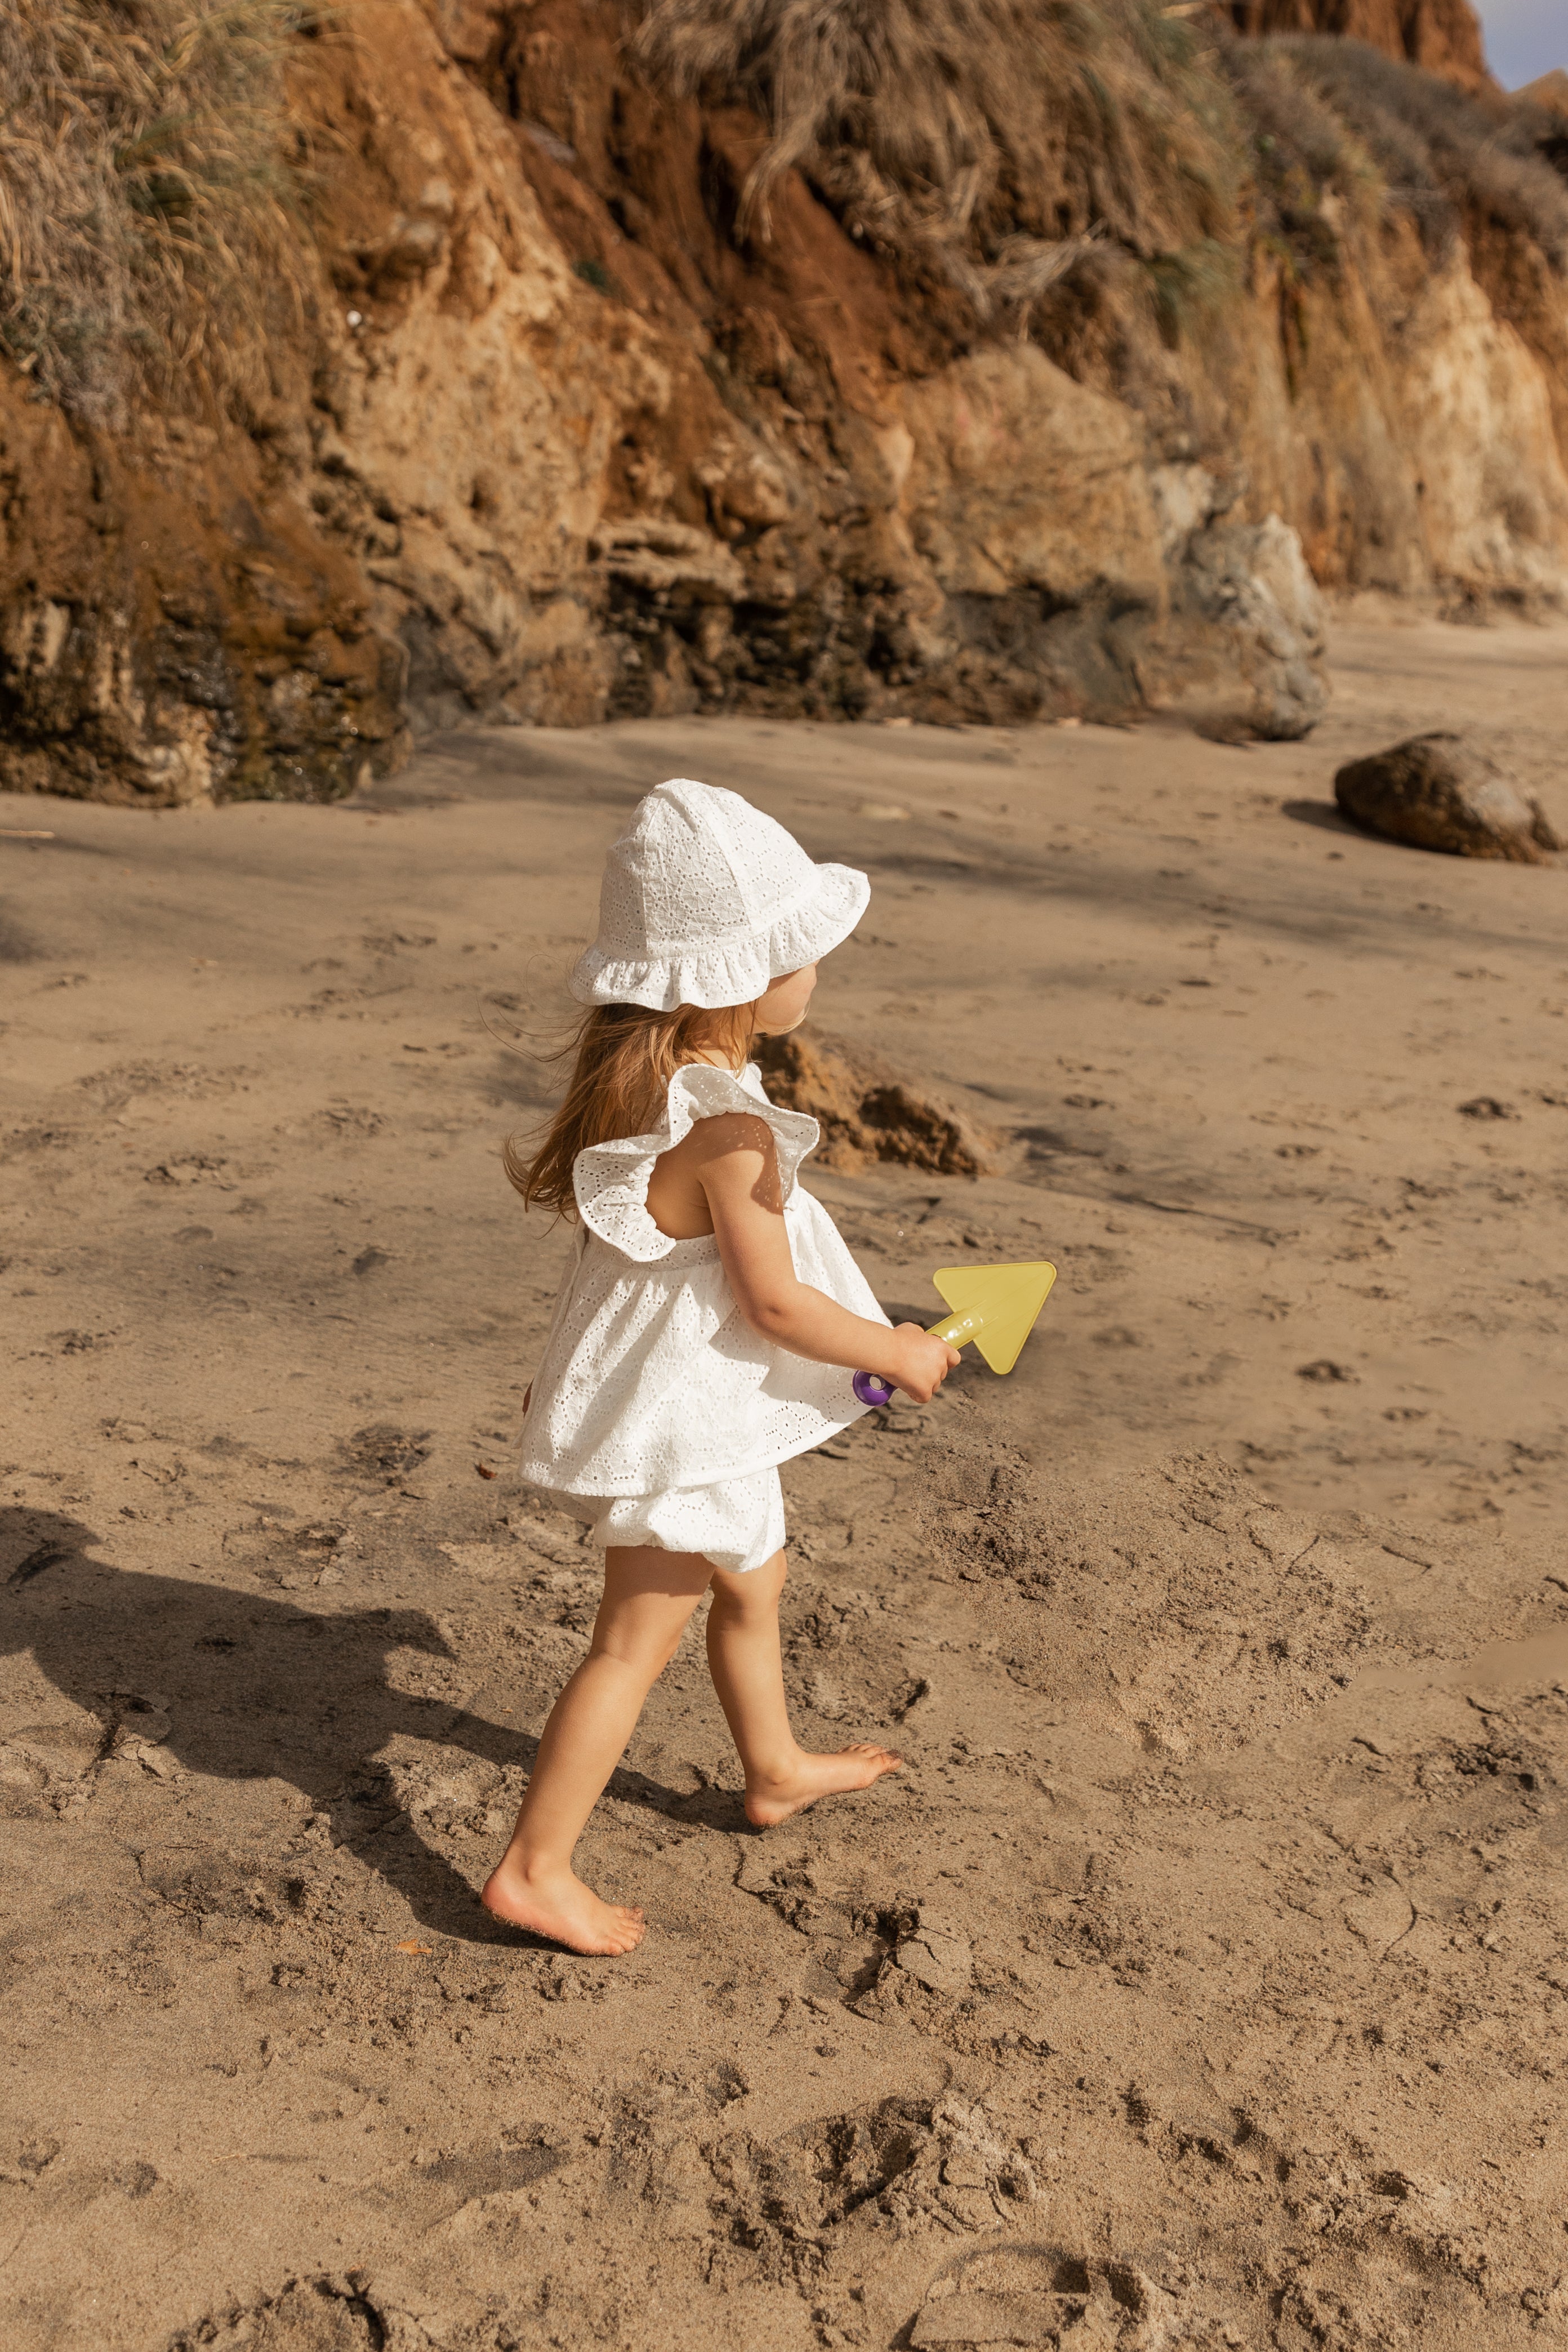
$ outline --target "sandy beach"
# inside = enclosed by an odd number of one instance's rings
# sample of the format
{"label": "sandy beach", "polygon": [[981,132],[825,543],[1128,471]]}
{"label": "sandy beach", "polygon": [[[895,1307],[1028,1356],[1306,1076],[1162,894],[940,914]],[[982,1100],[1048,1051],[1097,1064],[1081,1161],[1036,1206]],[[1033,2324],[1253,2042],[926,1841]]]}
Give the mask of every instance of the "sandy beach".
{"label": "sandy beach", "polygon": [[[5,1333],[0,1781],[5,1827],[0,2294],[11,2352],[509,2352],[1061,2345],[1068,2352],[1498,2352],[1568,2341],[1568,867],[1462,862],[1362,836],[1332,807],[1339,762],[1435,726],[1473,728],[1568,822],[1561,751],[1565,632],[1341,621],[1330,715],[1304,742],[1233,747],[1171,728],[825,726],[714,718],[431,737],[398,777],[333,808],[258,803],[147,814],[37,796],[0,796]],[[750,1832],[696,1629],[660,1686],[584,1843],[584,1874],[652,1922],[630,1959],[577,1960],[498,1927],[477,1906],[552,1697],[587,1641],[596,1557],[514,1474],[518,1416],[569,1242],[507,1190],[500,1144],[541,1115],[605,845],[642,791],[670,773],[734,786],[874,886],[863,929],[824,969],[813,1023],[878,1055],[994,1136],[994,1173],[965,1181],[895,1164],[809,1174],[889,1309],[934,1320],[938,1265],[1048,1256],[1060,1276],[1037,1335],[1006,1381],[970,1360],[929,1410],[896,1405],[789,1468],[788,1679],[803,1738],[886,1738],[908,1769],[763,1836]]]}

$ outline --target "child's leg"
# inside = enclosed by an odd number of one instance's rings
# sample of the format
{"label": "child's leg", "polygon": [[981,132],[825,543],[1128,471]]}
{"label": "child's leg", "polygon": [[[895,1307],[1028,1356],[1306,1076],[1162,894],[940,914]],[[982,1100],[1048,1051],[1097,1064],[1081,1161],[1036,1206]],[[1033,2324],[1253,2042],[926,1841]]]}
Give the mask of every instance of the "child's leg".
{"label": "child's leg", "polygon": [[742,1573],[714,1569],[706,1642],[711,1675],[745,1770],[747,1816],[756,1826],[771,1826],[799,1811],[822,1794],[866,1787],[884,1772],[900,1769],[901,1759],[879,1746],[862,1742],[832,1756],[808,1753],[798,1747],[790,1727],[784,1689],[777,1609],[787,1571],[782,1550],[762,1568]]}
{"label": "child's leg", "polygon": [[642,1547],[606,1550],[605,1588],[589,1653],[563,1689],[546,1724],[513,1837],[480,1898],[496,1915],[585,1953],[612,1955],[632,1950],[645,1933],[641,1912],[605,1904],[575,1877],[571,1865],[572,1853],[592,1810],[632,1735],[648,1691],[677,1647],[681,1633],[715,1571],[701,1557]]}

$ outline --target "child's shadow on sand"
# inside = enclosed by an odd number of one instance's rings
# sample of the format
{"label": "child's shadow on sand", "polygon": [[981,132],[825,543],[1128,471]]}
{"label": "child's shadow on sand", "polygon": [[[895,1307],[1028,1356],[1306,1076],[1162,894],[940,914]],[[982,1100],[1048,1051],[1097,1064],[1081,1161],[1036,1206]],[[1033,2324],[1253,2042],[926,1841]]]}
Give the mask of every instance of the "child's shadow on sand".
{"label": "child's shadow on sand", "polygon": [[[399,1890],[424,1927],[472,1942],[533,1943],[483,1912],[468,1882],[419,1838],[377,1758],[395,1737],[461,1748],[499,1767],[531,1766],[534,1738],[447,1703],[397,1690],[388,1682],[387,1657],[395,1649],[453,1654],[433,1621],[421,1611],[380,1609],[323,1614],[287,1600],[105,1564],[88,1556],[100,1538],[80,1523],[58,1514],[0,1508],[0,1611],[5,1652],[29,1651],[55,1687],[103,1725],[103,1754],[121,1724],[135,1731],[134,1701],[154,1698],[172,1721],[161,1746],[191,1773],[235,1780],[277,1778],[293,1783],[330,1822],[331,1836]],[[613,1794],[655,1811],[727,1829],[745,1827],[738,1801],[714,1790],[687,1797],[623,1767],[611,1781]]]}

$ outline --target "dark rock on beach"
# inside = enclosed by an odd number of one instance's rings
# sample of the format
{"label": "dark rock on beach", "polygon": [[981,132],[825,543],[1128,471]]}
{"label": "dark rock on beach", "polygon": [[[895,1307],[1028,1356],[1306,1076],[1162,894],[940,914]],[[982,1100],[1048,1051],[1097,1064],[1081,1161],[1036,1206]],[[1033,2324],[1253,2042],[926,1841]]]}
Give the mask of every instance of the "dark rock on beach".
{"label": "dark rock on beach", "polygon": [[1541,863],[1563,845],[1539,805],[1488,752],[1458,734],[1435,731],[1342,766],[1335,775],[1335,798],[1345,814],[1363,828],[1391,839],[1454,855],[1522,863]]}

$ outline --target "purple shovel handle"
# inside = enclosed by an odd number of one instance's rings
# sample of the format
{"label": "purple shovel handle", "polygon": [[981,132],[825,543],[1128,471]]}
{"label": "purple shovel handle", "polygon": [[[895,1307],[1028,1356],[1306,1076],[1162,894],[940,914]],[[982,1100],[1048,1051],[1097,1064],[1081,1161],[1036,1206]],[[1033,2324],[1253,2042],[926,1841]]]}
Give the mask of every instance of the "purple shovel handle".
{"label": "purple shovel handle", "polygon": [[892,1386],[872,1372],[858,1370],[853,1376],[852,1383],[853,1392],[861,1403],[868,1407],[885,1406],[891,1402],[894,1392]]}

